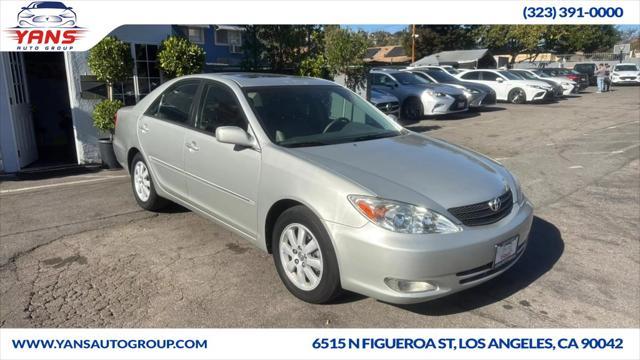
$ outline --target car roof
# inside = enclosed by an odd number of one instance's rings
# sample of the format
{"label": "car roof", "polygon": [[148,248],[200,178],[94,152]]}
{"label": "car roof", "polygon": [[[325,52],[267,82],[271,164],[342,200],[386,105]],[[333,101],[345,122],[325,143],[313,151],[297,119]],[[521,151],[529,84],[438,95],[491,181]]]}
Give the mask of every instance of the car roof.
{"label": "car roof", "polygon": [[626,65],[624,66],[632,65],[638,67],[638,64],[632,63],[621,63],[613,65],[615,66],[619,66]]}
{"label": "car roof", "polygon": [[335,82],[317,78],[278,74],[264,73],[230,72],[226,73],[209,73],[194,75],[194,77],[216,80],[224,79],[233,81],[241,87],[283,86],[310,85],[331,85],[338,86]]}

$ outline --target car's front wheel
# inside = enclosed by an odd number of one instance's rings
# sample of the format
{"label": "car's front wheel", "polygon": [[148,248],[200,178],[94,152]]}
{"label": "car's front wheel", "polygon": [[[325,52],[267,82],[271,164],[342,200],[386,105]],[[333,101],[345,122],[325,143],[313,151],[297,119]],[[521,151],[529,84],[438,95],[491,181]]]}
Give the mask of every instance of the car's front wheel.
{"label": "car's front wheel", "polygon": [[406,121],[416,122],[420,120],[424,113],[423,105],[420,99],[413,97],[406,100],[405,101],[402,106],[401,109],[402,120],[408,120]]}
{"label": "car's front wheel", "polygon": [[520,88],[516,88],[512,90],[511,90],[508,96],[508,101],[514,104],[524,104],[526,101],[526,94],[524,90]]}
{"label": "car's front wheel", "polygon": [[334,249],[327,233],[319,219],[307,208],[303,206],[295,206],[282,213],[276,222],[272,238],[272,249],[275,265],[278,273],[285,286],[293,295],[306,302],[319,304],[329,302],[337,297],[341,292],[339,270]]}
{"label": "car's front wheel", "polygon": [[144,209],[152,211],[159,210],[168,204],[169,201],[159,196],[156,192],[153,180],[147,164],[142,155],[139,153],[134,156],[132,160],[130,169],[131,175],[131,179],[134,196],[138,204]]}

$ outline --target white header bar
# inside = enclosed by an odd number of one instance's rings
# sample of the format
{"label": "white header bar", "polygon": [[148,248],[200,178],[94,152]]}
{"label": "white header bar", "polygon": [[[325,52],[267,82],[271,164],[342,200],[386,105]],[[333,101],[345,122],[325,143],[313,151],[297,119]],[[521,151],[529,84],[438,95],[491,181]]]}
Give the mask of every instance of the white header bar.
{"label": "white header bar", "polygon": [[[66,33],[68,39],[73,38],[72,47],[62,48],[49,50],[85,51],[117,27],[130,24],[404,24],[613,24],[640,24],[640,0],[583,0],[543,1],[491,0],[487,1],[469,0],[423,0],[419,1],[387,0],[368,1],[360,0],[320,1],[313,0],[285,1],[254,0],[212,1],[94,1],[64,0],[64,4],[72,8],[77,17],[76,25],[83,31]],[[18,45],[33,45],[39,41],[39,36],[49,36],[48,41],[64,34],[50,32],[61,28],[40,28],[32,34],[33,28],[18,27],[19,14],[31,1],[3,1],[0,4],[2,34],[1,51],[27,50]]]}

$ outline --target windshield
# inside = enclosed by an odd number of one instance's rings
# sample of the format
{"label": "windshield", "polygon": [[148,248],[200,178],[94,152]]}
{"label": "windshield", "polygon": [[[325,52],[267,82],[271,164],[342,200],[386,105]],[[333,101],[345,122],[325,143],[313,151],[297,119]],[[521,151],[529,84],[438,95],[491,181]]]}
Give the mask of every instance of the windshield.
{"label": "windshield", "polygon": [[273,143],[286,147],[295,147],[316,146],[369,140],[386,137],[398,136],[404,132],[401,127],[381,113],[359,96],[339,86],[327,85],[309,85],[307,86],[277,86],[248,88],[244,89],[245,95],[262,127]]}
{"label": "windshield", "polygon": [[533,72],[535,73],[535,74],[542,78],[550,78],[551,76],[542,71],[538,70]]}
{"label": "windshield", "polygon": [[517,76],[518,75],[525,79],[532,80],[536,80],[537,78],[533,75],[526,71],[516,71],[514,72]]}
{"label": "windshield", "polygon": [[510,80],[522,80],[523,78],[508,71],[504,71],[498,71],[498,73]]}
{"label": "windshield", "polygon": [[445,67],[445,69],[449,74],[453,74],[454,75],[459,73],[460,72],[456,69],[452,67]]}
{"label": "windshield", "polygon": [[392,75],[400,84],[405,85],[420,85],[429,84],[429,82],[423,78],[415,74],[408,72],[399,72],[397,73],[393,73]]}
{"label": "windshield", "polygon": [[618,65],[614,67],[614,71],[638,71],[638,68],[634,65]]}
{"label": "windshield", "polygon": [[440,83],[453,83],[455,84],[460,82],[460,80],[454,77],[453,76],[446,72],[434,70],[430,70],[426,72],[426,73]]}
{"label": "windshield", "polygon": [[63,3],[57,2],[35,2],[37,3],[32,3],[32,8],[40,8],[59,9],[66,9],[66,7]]}

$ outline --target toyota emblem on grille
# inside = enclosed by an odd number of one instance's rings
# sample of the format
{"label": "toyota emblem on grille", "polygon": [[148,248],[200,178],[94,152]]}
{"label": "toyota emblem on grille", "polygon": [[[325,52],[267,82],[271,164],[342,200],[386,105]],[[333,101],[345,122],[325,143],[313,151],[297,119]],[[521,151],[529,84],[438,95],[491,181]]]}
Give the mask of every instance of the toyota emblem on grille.
{"label": "toyota emblem on grille", "polygon": [[492,200],[487,203],[490,209],[494,212],[496,212],[500,210],[501,206],[501,200],[499,197]]}

